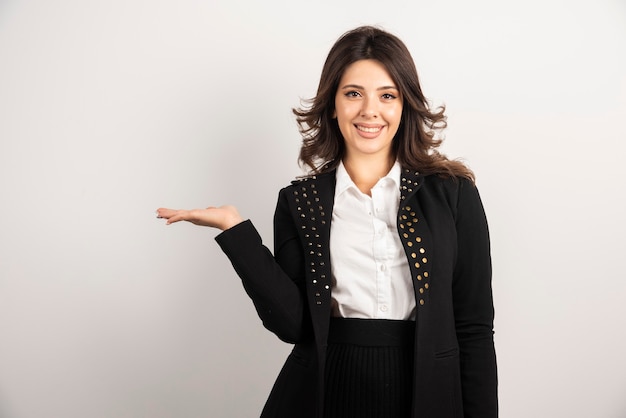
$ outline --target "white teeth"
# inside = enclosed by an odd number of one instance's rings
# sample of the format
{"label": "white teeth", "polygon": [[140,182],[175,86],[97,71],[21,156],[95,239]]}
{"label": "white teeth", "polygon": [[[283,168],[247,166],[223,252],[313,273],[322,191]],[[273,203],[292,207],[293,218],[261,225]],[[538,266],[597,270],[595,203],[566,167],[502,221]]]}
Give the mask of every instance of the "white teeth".
{"label": "white teeth", "polygon": [[380,127],[372,128],[361,126],[357,125],[357,129],[364,132],[372,133],[379,132],[381,128]]}

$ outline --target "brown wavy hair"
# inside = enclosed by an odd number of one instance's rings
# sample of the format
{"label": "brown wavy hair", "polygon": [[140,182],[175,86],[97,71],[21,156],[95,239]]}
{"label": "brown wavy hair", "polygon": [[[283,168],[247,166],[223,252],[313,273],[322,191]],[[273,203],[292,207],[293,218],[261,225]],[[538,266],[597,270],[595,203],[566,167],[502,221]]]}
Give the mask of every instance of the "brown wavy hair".
{"label": "brown wavy hair", "polygon": [[309,166],[309,174],[319,174],[336,168],[345,153],[345,146],[337,121],[333,116],[335,109],[335,97],[341,77],[348,66],[359,60],[371,59],[382,63],[396,84],[403,99],[403,108],[399,128],[393,140],[392,152],[403,168],[416,170],[424,174],[437,174],[446,176],[463,177],[474,180],[473,172],[461,162],[457,160],[450,160],[436,150],[443,141],[435,135],[446,127],[445,107],[441,106],[432,111],[421,89],[415,65],[411,55],[404,43],[395,35],[373,26],[361,26],[344,33],[331,48],[322,71],[316,96],[312,99],[303,101],[309,106],[293,109],[303,139],[299,155],[299,164]]}

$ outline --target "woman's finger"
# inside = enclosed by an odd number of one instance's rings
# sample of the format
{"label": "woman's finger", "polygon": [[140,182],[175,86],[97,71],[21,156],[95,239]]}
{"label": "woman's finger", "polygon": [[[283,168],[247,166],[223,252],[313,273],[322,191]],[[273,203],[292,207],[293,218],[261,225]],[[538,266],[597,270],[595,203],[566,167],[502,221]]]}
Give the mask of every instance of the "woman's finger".
{"label": "woman's finger", "polygon": [[181,216],[177,215],[175,216],[173,216],[167,219],[166,225],[169,225],[179,221],[183,220]]}
{"label": "woman's finger", "polygon": [[157,218],[164,218],[166,219],[172,216],[176,211],[171,209],[164,208],[160,208],[156,210]]}
{"label": "woman's finger", "polygon": [[183,212],[187,212],[186,211],[180,210],[175,210],[163,208],[159,208],[156,212],[157,214],[157,218],[162,218],[168,220],[168,224],[174,222],[176,222],[184,219],[182,219]]}

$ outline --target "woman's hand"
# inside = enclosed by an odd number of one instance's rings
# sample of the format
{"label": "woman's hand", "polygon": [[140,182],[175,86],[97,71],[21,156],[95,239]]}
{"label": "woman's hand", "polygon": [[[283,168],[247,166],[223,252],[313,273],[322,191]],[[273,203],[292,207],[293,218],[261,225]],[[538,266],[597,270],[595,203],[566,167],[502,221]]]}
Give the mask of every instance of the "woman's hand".
{"label": "woman's hand", "polygon": [[187,221],[197,225],[219,228],[221,230],[226,230],[238,224],[243,221],[235,206],[228,205],[217,207],[209,207],[205,209],[178,210],[163,208],[157,209],[157,218],[162,218],[167,220],[167,225],[181,221]]}

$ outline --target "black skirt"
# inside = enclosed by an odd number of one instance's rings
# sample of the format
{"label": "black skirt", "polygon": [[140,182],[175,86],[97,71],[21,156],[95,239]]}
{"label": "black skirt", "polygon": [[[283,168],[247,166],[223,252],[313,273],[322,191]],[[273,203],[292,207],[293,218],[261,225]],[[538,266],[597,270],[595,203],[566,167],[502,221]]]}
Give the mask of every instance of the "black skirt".
{"label": "black skirt", "polygon": [[414,355],[414,341],[415,321],[331,318],[325,373],[325,418],[399,418],[410,417],[412,401],[412,390]]}

